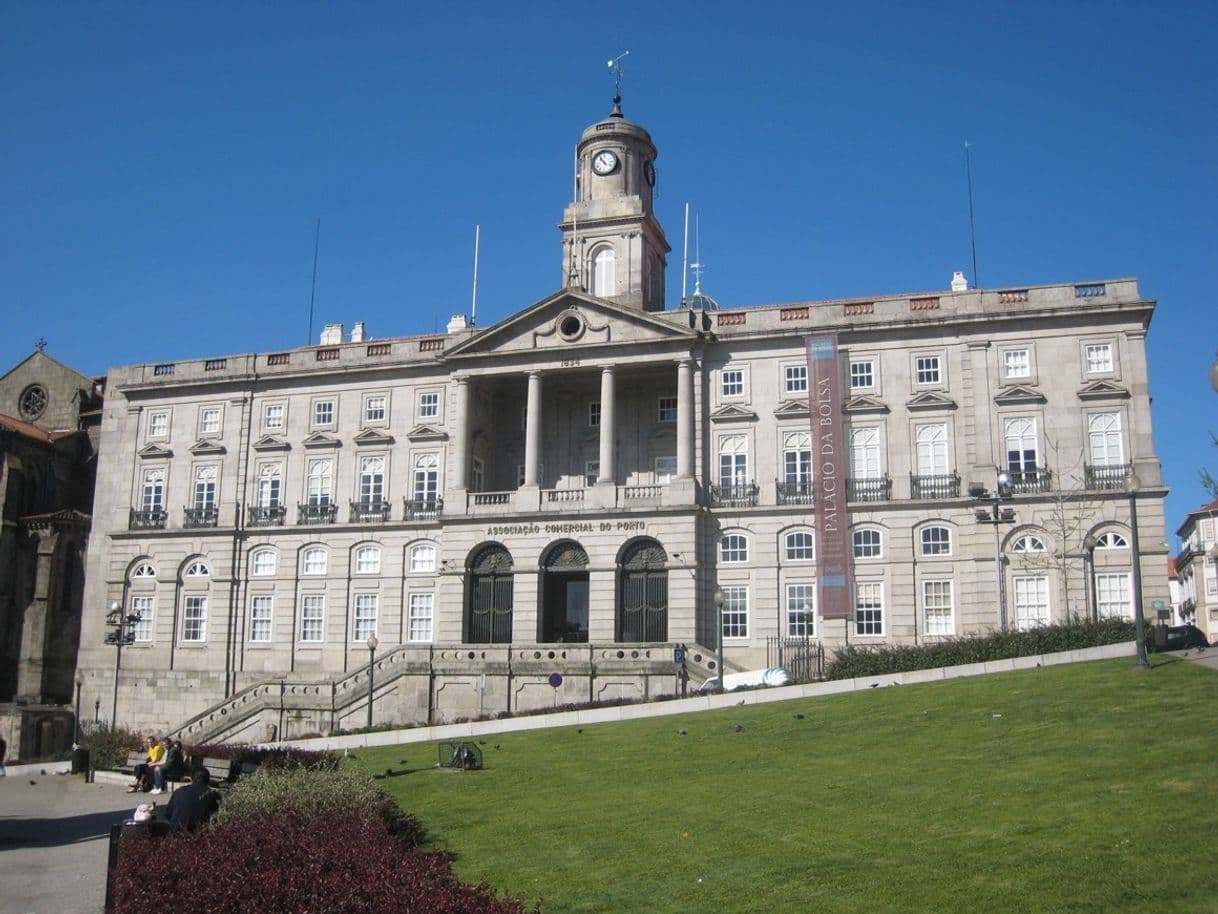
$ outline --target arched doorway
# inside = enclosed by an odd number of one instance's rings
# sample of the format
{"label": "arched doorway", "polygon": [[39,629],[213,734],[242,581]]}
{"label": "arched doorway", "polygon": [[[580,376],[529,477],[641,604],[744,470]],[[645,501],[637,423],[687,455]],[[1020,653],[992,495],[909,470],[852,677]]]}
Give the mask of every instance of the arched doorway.
{"label": "arched doorway", "polygon": [[542,601],[539,614],[539,641],[543,643],[564,642],[586,643],[588,639],[589,607],[588,555],[578,543],[564,541],[551,548],[544,559],[541,572],[542,578],[540,590]]}
{"label": "arched doorway", "polygon": [[513,587],[512,560],[510,552],[500,544],[491,544],[479,551],[470,563],[469,568],[465,633],[464,640],[468,643],[510,643],[512,638]]}
{"label": "arched doorway", "polygon": [[668,599],[667,556],[662,546],[654,540],[643,539],[630,544],[621,556],[619,576],[620,581],[617,620],[617,641],[622,642],[663,642],[667,640],[667,603]]}

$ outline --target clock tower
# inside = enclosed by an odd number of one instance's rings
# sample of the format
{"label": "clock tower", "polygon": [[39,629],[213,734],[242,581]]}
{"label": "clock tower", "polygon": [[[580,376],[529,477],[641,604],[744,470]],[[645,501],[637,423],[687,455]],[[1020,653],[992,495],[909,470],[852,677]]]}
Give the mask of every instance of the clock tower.
{"label": "clock tower", "polygon": [[656,149],[646,129],[624,118],[617,95],[611,115],[585,129],[576,148],[575,200],[566,208],[560,226],[563,237],[563,287],[581,290],[621,305],[647,311],[662,311],[665,306],[664,270],[670,247],[654,214],[653,197],[656,180]]}

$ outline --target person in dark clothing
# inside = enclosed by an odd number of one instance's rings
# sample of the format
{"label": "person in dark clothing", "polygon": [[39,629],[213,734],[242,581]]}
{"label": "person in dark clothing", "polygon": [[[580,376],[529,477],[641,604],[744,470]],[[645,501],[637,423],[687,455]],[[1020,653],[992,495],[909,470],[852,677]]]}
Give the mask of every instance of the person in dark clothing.
{"label": "person in dark clothing", "polygon": [[205,768],[193,771],[191,784],[176,791],[170,799],[167,810],[167,820],[172,830],[193,830],[205,822],[219,808],[220,798],[219,793],[210,787],[210,774]]}
{"label": "person in dark clothing", "polygon": [[152,793],[161,793],[164,789],[167,781],[181,779],[186,772],[186,767],[181,741],[171,742],[167,737],[165,741],[166,751],[162,764],[153,769],[154,788]]}

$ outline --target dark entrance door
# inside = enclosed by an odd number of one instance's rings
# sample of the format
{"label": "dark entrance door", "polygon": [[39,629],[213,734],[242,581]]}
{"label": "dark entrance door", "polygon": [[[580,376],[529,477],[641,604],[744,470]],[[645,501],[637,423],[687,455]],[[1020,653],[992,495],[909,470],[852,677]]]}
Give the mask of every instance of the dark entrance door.
{"label": "dark entrance door", "polygon": [[543,643],[564,642],[588,642],[589,577],[587,573],[588,558],[586,552],[577,543],[566,542],[555,545],[547,554],[543,565],[542,576],[539,641]]}

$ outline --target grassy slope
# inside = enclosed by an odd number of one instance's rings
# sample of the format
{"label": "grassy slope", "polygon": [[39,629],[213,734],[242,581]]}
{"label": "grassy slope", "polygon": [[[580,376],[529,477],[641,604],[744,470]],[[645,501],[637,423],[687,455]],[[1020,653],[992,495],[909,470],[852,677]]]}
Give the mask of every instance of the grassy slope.
{"label": "grassy slope", "polygon": [[439,844],[458,854],[458,874],[531,899],[542,898],[546,913],[583,912],[1184,911],[1218,911],[1218,726],[1214,718],[1218,673],[1168,657],[1156,657],[1154,671],[1138,672],[1124,659],[646,721],[505,735],[486,740],[486,770],[474,773],[419,770],[435,762],[434,745],[364,751],[359,760],[374,772],[396,771],[379,782],[428,824]]}

